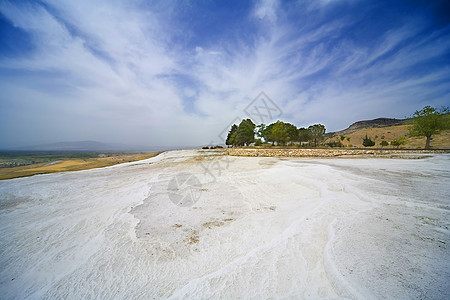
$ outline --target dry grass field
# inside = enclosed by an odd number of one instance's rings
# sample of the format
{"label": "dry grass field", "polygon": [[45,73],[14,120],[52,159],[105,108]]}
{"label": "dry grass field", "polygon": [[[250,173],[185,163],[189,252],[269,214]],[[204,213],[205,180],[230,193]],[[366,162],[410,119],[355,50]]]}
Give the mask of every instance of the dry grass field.
{"label": "dry grass field", "polygon": [[[408,129],[409,125],[398,125],[396,126],[376,127],[359,129],[351,133],[345,134],[345,139],[341,142],[344,146],[349,147],[355,146],[356,147],[363,147],[362,141],[366,135],[375,142],[374,148],[381,148],[380,142],[384,140],[390,144],[391,141],[400,137],[404,137],[407,139],[408,143],[401,148],[424,148],[425,144],[425,137],[408,137]],[[441,148],[446,149],[450,148],[450,129],[432,137],[431,146],[434,148]],[[340,140],[340,136],[338,135],[326,139],[325,143],[328,143]],[[386,148],[397,148],[390,145]],[[350,137],[350,141],[346,140]]]}
{"label": "dry grass field", "polygon": [[151,152],[147,153],[120,154],[107,157],[90,158],[70,159],[64,160],[53,163],[44,163],[8,168],[0,168],[0,180],[36,175],[37,174],[42,174],[62,172],[75,171],[104,167],[122,163],[136,161],[153,157],[159,154],[161,152]]}

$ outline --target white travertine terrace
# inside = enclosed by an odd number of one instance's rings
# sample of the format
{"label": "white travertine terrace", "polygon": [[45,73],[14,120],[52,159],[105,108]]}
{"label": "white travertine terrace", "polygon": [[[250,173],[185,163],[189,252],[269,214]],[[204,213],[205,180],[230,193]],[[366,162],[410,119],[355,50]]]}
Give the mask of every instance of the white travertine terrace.
{"label": "white travertine terrace", "polygon": [[[327,299],[343,298],[364,299],[450,299],[450,233],[450,156],[446,154],[432,154],[420,159],[313,159],[221,156],[220,152],[185,150],[167,152],[151,159],[99,169],[28,177],[0,182],[0,294],[2,299],[45,298],[188,299],[266,299],[270,298]],[[190,193],[199,200],[189,207],[176,206],[169,197],[168,184],[180,172],[193,174],[202,184],[195,190],[180,187],[179,194]]]}

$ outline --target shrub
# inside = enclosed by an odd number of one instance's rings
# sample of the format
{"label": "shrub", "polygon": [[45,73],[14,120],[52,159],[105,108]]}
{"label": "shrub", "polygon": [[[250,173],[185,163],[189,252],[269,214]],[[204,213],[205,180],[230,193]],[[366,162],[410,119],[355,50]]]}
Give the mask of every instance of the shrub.
{"label": "shrub", "polygon": [[405,137],[401,137],[396,139],[392,141],[391,140],[391,145],[394,146],[396,146],[398,148],[402,145],[408,144],[406,143],[408,142],[407,139]]}
{"label": "shrub", "polygon": [[363,140],[363,146],[368,147],[374,146],[375,144],[374,140],[373,142],[369,137],[368,139],[367,133],[365,137]]}
{"label": "shrub", "polygon": [[342,141],[334,141],[336,142],[331,142],[327,143],[327,146],[332,147],[341,147],[345,146],[340,142]]}

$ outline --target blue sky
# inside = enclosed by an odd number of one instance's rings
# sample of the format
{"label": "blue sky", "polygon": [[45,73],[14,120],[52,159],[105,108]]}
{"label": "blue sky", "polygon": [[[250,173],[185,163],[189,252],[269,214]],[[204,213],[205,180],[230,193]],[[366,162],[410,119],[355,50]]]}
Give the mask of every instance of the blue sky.
{"label": "blue sky", "polygon": [[325,0],[303,1],[92,1],[78,0],[8,1],[0,0],[0,148],[22,146],[64,141],[92,140],[151,146],[187,146],[221,142],[219,136],[232,121],[248,117],[244,110],[262,90],[281,111],[280,119],[302,127],[321,122],[330,131],[342,130],[355,121],[380,117],[402,118],[427,105],[450,106],[450,8],[446,1],[391,1]]}

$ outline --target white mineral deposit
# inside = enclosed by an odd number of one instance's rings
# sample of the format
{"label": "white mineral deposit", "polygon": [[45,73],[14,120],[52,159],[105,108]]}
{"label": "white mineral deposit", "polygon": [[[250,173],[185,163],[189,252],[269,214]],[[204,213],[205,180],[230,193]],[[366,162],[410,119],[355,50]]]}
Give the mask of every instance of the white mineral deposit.
{"label": "white mineral deposit", "polygon": [[445,154],[423,155],[414,159],[350,158],[317,159],[307,158],[232,157],[217,151],[182,150],[166,152],[154,158],[105,168],[0,181],[0,299],[157,299],[161,298],[180,299],[450,299],[450,196],[450,156]]}

